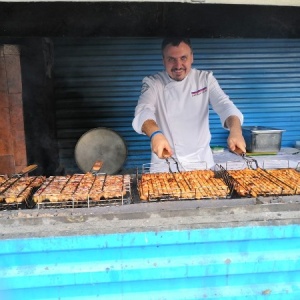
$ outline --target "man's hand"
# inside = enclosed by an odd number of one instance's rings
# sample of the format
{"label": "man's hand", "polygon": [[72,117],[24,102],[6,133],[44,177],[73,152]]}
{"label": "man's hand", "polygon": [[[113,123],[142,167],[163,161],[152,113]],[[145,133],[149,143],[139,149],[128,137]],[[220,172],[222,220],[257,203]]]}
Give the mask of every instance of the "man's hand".
{"label": "man's hand", "polygon": [[237,151],[238,148],[239,150],[240,148],[241,152],[246,153],[246,146],[245,141],[242,135],[242,134],[231,131],[230,132],[230,133],[227,140],[228,147],[230,151]]}
{"label": "man's hand", "polygon": [[162,133],[158,133],[160,134],[157,134],[152,138],[151,143],[152,150],[158,157],[162,159],[166,158],[165,152],[166,153],[168,153],[170,157],[173,153],[173,152],[167,140],[163,134]]}
{"label": "man's hand", "polygon": [[243,152],[246,153],[246,144],[244,138],[242,134],[242,130],[239,118],[235,116],[231,116],[226,119],[225,125],[230,131],[227,141],[228,147],[230,151],[235,151],[239,149]]}

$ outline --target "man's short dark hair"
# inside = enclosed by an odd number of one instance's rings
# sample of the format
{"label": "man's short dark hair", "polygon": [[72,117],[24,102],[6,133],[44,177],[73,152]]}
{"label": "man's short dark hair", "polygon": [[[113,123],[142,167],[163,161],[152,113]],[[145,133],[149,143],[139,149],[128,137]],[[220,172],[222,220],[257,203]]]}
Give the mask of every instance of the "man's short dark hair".
{"label": "man's short dark hair", "polygon": [[189,38],[173,37],[166,37],[168,38],[164,38],[162,42],[161,49],[163,51],[167,45],[171,44],[173,46],[180,46],[178,45],[182,42],[188,45],[191,49],[192,51],[192,47],[191,42]]}

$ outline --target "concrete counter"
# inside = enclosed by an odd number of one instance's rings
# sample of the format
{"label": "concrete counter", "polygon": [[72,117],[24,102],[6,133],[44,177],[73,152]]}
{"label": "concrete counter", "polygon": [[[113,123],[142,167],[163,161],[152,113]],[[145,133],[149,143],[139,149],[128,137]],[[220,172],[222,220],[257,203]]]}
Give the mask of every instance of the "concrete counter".
{"label": "concrete counter", "polygon": [[42,209],[7,211],[0,211],[0,239],[58,236],[105,234],[150,231],[175,230],[203,228],[215,228],[245,226],[254,226],[300,224],[300,197],[296,196],[276,198],[273,197],[218,200],[198,200],[146,203],[140,203],[111,207],[103,207],[64,209]]}

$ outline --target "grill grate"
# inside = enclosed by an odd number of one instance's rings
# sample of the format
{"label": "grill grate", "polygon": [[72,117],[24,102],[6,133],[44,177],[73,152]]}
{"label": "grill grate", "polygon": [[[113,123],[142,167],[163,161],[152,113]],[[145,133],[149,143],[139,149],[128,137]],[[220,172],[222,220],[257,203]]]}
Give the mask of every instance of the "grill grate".
{"label": "grill grate", "polygon": [[[225,169],[220,168],[214,171],[205,169],[197,169],[188,171],[174,172],[164,172],[152,173],[148,171],[157,170],[156,166],[152,165],[148,168],[142,167],[142,172],[140,175],[137,169],[137,185],[140,198],[143,201],[168,201],[181,200],[218,199],[225,199],[230,198],[233,191],[233,180],[225,176],[226,172]],[[158,168],[161,169],[161,164]]]}
{"label": "grill grate", "polygon": [[5,183],[1,185],[0,189],[1,195],[0,200],[0,210],[10,210],[24,208],[32,208],[35,206],[35,202],[33,200],[33,196],[35,192],[42,184],[45,180],[45,176],[32,176],[28,177],[21,177],[17,179],[13,178],[8,179]]}
{"label": "grill grate", "polygon": [[239,197],[240,196],[249,196],[256,197],[261,196],[265,197],[272,196],[288,196],[295,195],[300,193],[300,174],[297,170],[289,168],[289,169],[282,168],[280,169],[268,169],[256,168],[258,169],[229,170],[227,171],[232,178],[234,179],[235,183],[235,189]]}
{"label": "grill grate", "polygon": [[[129,204],[132,202],[131,189],[131,179],[130,175],[119,175],[95,174],[88,173],[84,174],[75,174],[71,176],[50,176],[43,186],[35,193],[34,198],[37,204],[37,209],[48,208],[86,208],[98,206],[115,206]],[[120,187],[116,188],[113,183],[117,179],[120,183]]]}

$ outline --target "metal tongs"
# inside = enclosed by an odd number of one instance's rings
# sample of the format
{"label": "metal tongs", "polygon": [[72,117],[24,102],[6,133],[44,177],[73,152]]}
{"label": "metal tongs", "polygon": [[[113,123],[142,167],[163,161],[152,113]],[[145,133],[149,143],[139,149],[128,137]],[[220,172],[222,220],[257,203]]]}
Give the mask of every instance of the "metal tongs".
{"label": "metal tongs", "polygon": [[168,165],[169,171],[170,173],[174,173],[173,172],[171,168],[170,160],[171,160],[175,163],[177,171],[180,173],[181,173],[180,169],[179,168],[179,162],[172,156],[170,154],[166,149],[164,149],[162,154]]}
{"label": "metal tongs", "polygon": [[247,166],[249,169],[253,169],[253,163],[255,164],[256,168],[258,168],[258,164],[256,160],[254,158],[250,157],[249,158],[246,154],[246,152],[244,152],[239,148],[236,147],[235,151],[231,151],[235,154],[242,157],[245,161],[247,165]]}

